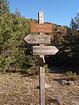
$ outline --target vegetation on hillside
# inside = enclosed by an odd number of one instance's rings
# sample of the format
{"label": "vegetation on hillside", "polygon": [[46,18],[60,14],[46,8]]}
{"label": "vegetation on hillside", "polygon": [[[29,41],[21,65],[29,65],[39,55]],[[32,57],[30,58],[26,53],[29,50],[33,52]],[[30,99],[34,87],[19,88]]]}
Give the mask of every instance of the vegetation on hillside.
{"label": "vegetation on hillside", "polygon": [[[0,71],[4,71],[2,72],[9,71],[21,71],[25,70],[24,71],[33,66],[35,66],[35,61],[33,60],[35,60],[31,53],[32,53],[30,49],[31,49],[31,46],[27,45],[28,44],[24,41],[24,37],[29,33],[30,24],[29,26],[29,20],[24,18],[25,17],[20,16],[16,11],[14,14],[9,11],[8,1],[6,0],[1,0],[0,5],[1,9],[0,12],[1,10],[0,17]],[[5,3],[5,7],[4,5]]]}
{"label": "vegetation on hillside", "polygon": [[76,16],[74,17],[76,18],[72,18],[71,22],[70,27],[66,27],[67,31],[66,35],[62,35],[64,34],[60,31],[58,31],[54,38],[54,40],[52,44],[53,45],[57,46],[57,47],[59,50],[58,54],[56,54],[53,58],[53,55],[51,59],[51,56],[49,59],[53,61],[51,63],[56,65],[57,66],[64,66],[70,68],[70,69],[75,68],[79,68],[79,15],[78,15]]}
{"label": "vegetation on hillside", "polygon": [[[33,56],[32,53],[32,46],[27,44],[24,40],[24,38],[29,32],[30,34],[30,19],[27,19],[21,16],[20,12],[17,9],[14,14],[10,12],[8,0],[0,0],[0,71],[4,71],[2,72],[9,71],[22,71],[32,73],[34,73],[36,69],[38,70],[37,62],[38,60],[38,56]],[[59,49],[59,53],[55,55],[55,57],[51,59],[52,63],[54,60],[54,63],[63,66],[63,65],[67,66],[69,64],[71,67],[74,64],[75,67],[79,65],[79,61],[78,63],[79,57],[79,15],[76,16],[76,17],[71,20],[71,26],[70,28],[66,27],[64,28],[67,30],[67,34],[66,32],[64,36],[63,34],[64,34],[61,29],[63,28],[56,26],[54,32],[54,37],[52,33],[51,37],[54,38],[50,40],[52,40],[52,44],[50,45],[54,45]]]}

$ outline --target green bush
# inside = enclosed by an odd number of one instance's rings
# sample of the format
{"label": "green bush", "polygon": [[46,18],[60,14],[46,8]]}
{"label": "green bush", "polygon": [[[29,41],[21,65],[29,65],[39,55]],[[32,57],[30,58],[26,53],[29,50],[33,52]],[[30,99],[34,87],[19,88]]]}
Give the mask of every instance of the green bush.
{"label": "green bush", "polygon": [[44,65],[45,73],[48,73],[49,69],[48,71],[48,65],[46,64]]}
{"label": "green bush", "polygon": [[0,69],[1,73],[3,70],[3,72],[8,71],[28,71],[28,68],[30,72],[30,70],[34,70],[34,66],[36,68],[35,66],[37,58],[36,57],[32,55],[32,49],[31,45],[28,45],[24,40],[25,36],[29,33],[30,26],[29,24],[29,20],[24,18],[20,16],[21,17],[18,17],[14,14],[7,13],[6,12],[5,17],[3,13],[0,17]]}
{"label": "green bush", "polygon": [[76,72],[68,71],[64,73],[65,80],[66,79],[70,80],[74,80],[78,79],[78,76]]}

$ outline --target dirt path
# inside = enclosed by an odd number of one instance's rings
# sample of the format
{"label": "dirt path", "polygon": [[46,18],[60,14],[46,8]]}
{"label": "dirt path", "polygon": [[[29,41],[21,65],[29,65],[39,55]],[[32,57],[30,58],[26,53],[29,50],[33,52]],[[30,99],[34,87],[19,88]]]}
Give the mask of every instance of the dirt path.
{"label": "dirt path", "polygon": [[[39,89],[37,88],[39,85],[39,77],[37,76],[28,76],[30,77],[22,75],[19,73],[8,73],[6,74],[0,74],[0,105],[39,105]],[[58,105],[56,101],[60,102],[61,104],[62,105],[79,105],[79,81],[75,81],[73,85],[68,86],[64,86],[59,83],[60,77],[61,79],[61,74],[55,74],[51,73],[53,74],[46,74],[46,77],[45,78],[47,87],[46,90],[46,105]]]}

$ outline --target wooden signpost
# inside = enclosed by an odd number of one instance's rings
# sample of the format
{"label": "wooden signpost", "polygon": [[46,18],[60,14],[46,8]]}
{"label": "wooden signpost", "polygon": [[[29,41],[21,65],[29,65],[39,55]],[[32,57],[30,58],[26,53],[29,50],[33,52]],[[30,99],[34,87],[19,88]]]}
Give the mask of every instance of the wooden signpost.
{"label": "wooden signpost", "polygon": [[34,33],[34,32],[37,33],[43,32],[44,33],[50,33],[51,35],[52,31],[52,24],[48,24],[46,23],[44,24],[34,23],[35,22],[31,23],[31,32]]}
{"label": "wooden signpost", "polygon": [[24,39],[27,43],[32,44],[50,44],[51,43],[50,38],[50,36],[48,35],[34,35],[31,34],[27,35]]}
{"label": "wooden signpost", "polygon": [[58,49],[54,46],[33,46],[33,55],[55,55],[58,51]]}
{"label": "wooden signpost", "polygon": [[[27,43],[32,44],[38,44],[41,46],[33,46],[33,55],[40,55],[41,64],[40,67],[40,72],[39,75],[40,73],[39,78],[40,92],[40,105],[45,105],[45,77],[44,62],[44,55],[55,55],[59,50],[54,46],[46,46],[43,44],[50,44],[50,36],[44,35],[44,34],[41,30],[39,35],[30,35],[32,34],[27,35],[24,39]],[[39,16],[38,19],[39,17],[38,21],[39,19],[39,24],[42,25],[44,24],[44,14],[41,10],[38,15]]]}

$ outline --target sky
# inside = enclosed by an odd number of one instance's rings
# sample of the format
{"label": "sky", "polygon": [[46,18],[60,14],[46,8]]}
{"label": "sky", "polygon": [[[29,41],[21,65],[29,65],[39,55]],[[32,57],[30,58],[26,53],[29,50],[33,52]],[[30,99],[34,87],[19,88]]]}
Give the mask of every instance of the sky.
{"label": "sky", "polygon": [[74,18],[75,17],[78,12],[79,14],[79,0],[9,0],[9,4],[11,12],[15,12],[17,7],[18,10],[21,14],[23,16],[26,18],[38,19],[38,13],[39,11],[43,11],[44,12],[45,22],[49,22],[60,25],[66,26],[70,26],[71,17],[72,18]]}

